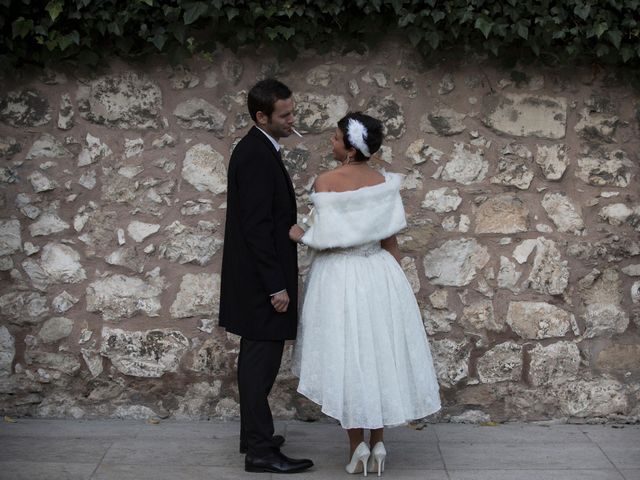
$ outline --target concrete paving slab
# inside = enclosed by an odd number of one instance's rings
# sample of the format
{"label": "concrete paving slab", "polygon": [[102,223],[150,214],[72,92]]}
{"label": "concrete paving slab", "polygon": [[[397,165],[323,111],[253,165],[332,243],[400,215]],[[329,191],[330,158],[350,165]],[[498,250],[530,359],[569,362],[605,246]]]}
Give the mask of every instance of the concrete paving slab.
{"label": "concrete paving slab", "polygon": [[538,425],[508,424],[493,426],[470,425],[463,424],[435,424],[434,429],[440,442],[484,443],[488,442],[499,443],[545,443],[549,441],[549,436],[552,431],[554,442],[583,443],[591,443],[590,439],[581,430],[579,426],[569,425],[542,426]]}
{"label": "concrete paving slab", "polygon": [[102,463],[90,480],[232,480],[259,479],[270,480],[271,474],[252,474],[238,468],[195,466],[140,465],[118,465]]}
{"label": "concrete paving slab", "polygon": [[[0,480],[43,479],[123,480],[240,479],[252,478],[269,480],[283,476],[268,474],[252,474],[244,472],[244,456],[238,453],[239,422],[204,421],[200,422],[162,421],[157,426],[140,421],[112,420],[97,421],[18,419],[18,424],[0,424]],[[400,427],[387,430],[385,441],[388,453],[385,477],[395,479],[472,480],[640,480],[640,425],[617,428],[605,425],[555,425],[547,426],[516,424],[482,427],[473,425],[429,424],[422,430]],[[343,471],[348,459],[346,434],[337,424],[288,421],[277,423],[277,431],[288,438],[282,452],[294,458],[311,458],[315,463],[313,470],[287,478],[320,480],[324,479],[355,478]]]}
{"label": "concrete paving slab", "polygon": [[286,425],[286,438],[288,443],[328,442],[344,442],[347,437],[346,434],[339,424],[313,423],[292,422]]}
{"label": "concrete paving slab", "polygon": [[591,440],[600,444],[608,442],[631,442],[640,444],[640,425],[584,425],[579,427]]}
{"label": "concrete paving slab", "polygon": [[[316,466],[311,470],[294,475],[273,474],[271,478],[274,480],[327,480],[359,478],[364,478],[362,474],[358,475],[350,475],[345,472],[344,468]],[[410,470],[406,469],[402,470],[386,469],[380,478],[384,478],[396,480],[449,480],[446,471],[442,470]],[[378,478],[376,473],[372,474],[368,474],[368,478]]]}
{"label": "concrete paving slab", "polygon": [[[436,443],[429,443],[421,444],[417,443],[391,442],[386,441],[385,445],[387,452],[386,466],[392,470],[406,469],[444,470],[444,464]],[[296,458],[309,458],[313,460],[315,465],[342,469],[349,460],[348,443],[344,439],[338,443],[314,443],[285,445],[282,450],[286,455]]]}
{"label": "concrete paving slab", "polygon": [[36,462],[6,461],[0,462],[0,479],[5,480],[89,480],[97,464],[58,463],[54,462]]}
{"label": "concrete paving slab", "polygon": [[[200,422],[183,422],[161,421],[157,424],[145,424],[141,426],[139,431],[135,438],[174,438],[213,439],[216,435],[216,431],[226,434],[232,435],[231,430],[224,423],[220,424],[213,422],[204,421]],[[235,434],[237,434],[237,425]]]}
{"label": "concrete paving slab", "polygon": [[618,442],[602,442],[598,444],[610,461],[619,469],[640,469],[640,442],[636,441]]}
{"label": "concrete paving slab", "polygon": [[60,437],[39,438],[22,436],[2,436],[0,440],[0,461],[49,462],[65,462],[98,464],[114,441],[110,439],[98,438],[82,438]]}
{"label": "concrete paving slab", "polygon": [[621,472],[625,479],[626,480],[640,480],[640,469],[625,469],[621,471]]}
{"label": "concrete paving slab", "polygon": [[450,480],[560,480],[625,480],[620,473],[615,470],[524,470],[513,469],[515,470],[496,470],[474,471],[449,471],[449,476]]}
{"label": "concrete paving slab", "polygon": [[438,438],[437,433],[433,425],[428,425],[423,427],[419,430],[413,427],[407,426],[401,426],[393,428],[386,428],[384,434],[385,441],[392,442],[406,442],[429,443],[438,443]]}
{"label": "concrete paving slab", "polygon": [[86,437],[96,438],[123,437],[135,437],[145,424],[143,421],[105,420],[76,420],[52,419],[17,419],[15,423],[0,423],[0,435],[40,437],[61,437],[68,436],[77,438]]}
{"label": "concrete paving slab", "polygon": [[612,465],[596,444],[574,443],[551,443],[517,444],[493,443],[488,440],[483,443],[439,443],[446,466],[448,470],[493,470],[510,469],[527,470],[598,469],[607,470],[612,468]]}
{"label": "concrete paving slab", "polygon": [[105,456],[103,461],[108,464],[143,465],[194,466],[231,466],[238,467],[243,464],[243,458],[238,452],[236,443],[215,441],[211,439],[159,438],[139,438],[139,439],[116,440]]}

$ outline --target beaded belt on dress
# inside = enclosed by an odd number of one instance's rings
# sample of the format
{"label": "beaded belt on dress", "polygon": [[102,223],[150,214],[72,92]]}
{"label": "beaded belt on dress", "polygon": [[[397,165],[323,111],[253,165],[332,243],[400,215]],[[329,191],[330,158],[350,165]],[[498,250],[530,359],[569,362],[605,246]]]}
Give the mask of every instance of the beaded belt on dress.
{"label": "beaded belt on dress", "polygon": [[323,254],[338,254],[343,255],[368,256],[381,252],[381,246],[379,241],[377,241],[351,247],[341,248],[335,248],[327,249],[322,251]]}

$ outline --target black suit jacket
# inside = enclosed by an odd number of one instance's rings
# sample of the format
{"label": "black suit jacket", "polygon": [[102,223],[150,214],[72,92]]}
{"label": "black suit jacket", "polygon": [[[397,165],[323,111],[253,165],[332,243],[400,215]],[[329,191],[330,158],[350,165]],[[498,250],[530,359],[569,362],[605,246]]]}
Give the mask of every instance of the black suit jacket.
{"label": "black suit jacket", "polygon": [[[297,296],[298,292],[297,245],[288,238],[289,228],[296,223],[296,203],[293,185],[281,159],[270,140],[254,126],[234,149],[229,163],[226,220],[222,267],[219,324],[230,332],[252,340],[286,340],[295,338],[297,326]],[[277,313],[270,302],[270,294],[287,289],[290,301],[287,313]]]}

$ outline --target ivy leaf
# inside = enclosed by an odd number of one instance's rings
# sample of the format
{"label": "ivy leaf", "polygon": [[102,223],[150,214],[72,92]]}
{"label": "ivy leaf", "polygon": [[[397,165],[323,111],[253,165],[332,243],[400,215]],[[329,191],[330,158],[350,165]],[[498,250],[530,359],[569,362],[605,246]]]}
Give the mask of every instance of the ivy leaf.
{"label": "ivy leaf", "polygon": [[540,56],[541,51],[539,45],[535,42],[531,42],[530,45],[530,47],[536,56]]}
{"label": "ivy leaf", "polygon": [[436,31],[432,31],[427,33],[425,37],[432,49],[437,49],[437,48],[440,43],[440,36]]}
{"label": "ivy leaf", "polygon": [[526,40],[528,39],[528,27],[522,23],[518,23],[516,26],[517,32],[519,36]]}
{"label": "ivy leaf", "polygon": [[493,24],[493,31],[501,37],[505,37],[508,29],[509,25],[505,23],[499,24],[495,23],[497,24]]}
{"label": "ivy leaf", "polygon": [[611,30],[607,31],[607,35],[609,39],[614,45],[616,49],[620,49],[621,42],[622,38],[622,34],[619,30],[615,29],[617,30]]}
{"label": "ivy leaf", "polygon": [[49,14],[52,21],[55,21],[60,14],[63,10],[63,0],[51,0],[45,7],[45,9]]}
{"label": "ivy leaf", "polygon": [[67,49],[72,43],[74,43],[73,35],[71,34],[66,34],[68,35],[60,36],[58,39],[58,47],[59,45],[61,51],[63,51]]}
{"label": "ivy leaf", "polygon": [[565,38],[566,34],[566,31],[563,29],[559,30],[555,30],[553,33],[552,38],[555,39],[561,39]]}
{"label": "ivy leaf", "polygon": [[170,25],[169,29],[173,34],[176,39],[180,44],[184,44],[186,39],[186,29],[184,23],[175,22]]}
{"label": "ivy leaf", "polygon": [[399,26],[403,28],[410,24],[414,24],[416,16],[414,13],[409,13],[405,15],[400,17],[399,16],[398,25]]}
{"label": "ivy leaf", "polygon": [[185,10],[183,20],[184,18],[184,24],[188,25],[194,22],[204,14],[207,10],[207,4],[203,2],[196,2],[189,5],[189,7]]}
{"label": "ivy leaf", "polygon": [[446,16],[444,12],[439,10],[434,10],[433,12],[432,10],[431,16],[436,24],[441,20],[445,18],[445,16]]}
{"label": "ivy leaf", "polygon": [[280,26],[276,28],[278,28],[280,35],[281,35],[287,40],[289,40],[295,33],[295,28],[291,27],[286,27]]}
{"label": "ivy leaf", "polygon": [[599,22],[601,23],[597,23],[594,27],[594,32],[599,39],[608,28],[608,24],[605,22]]}
{"label": "ivy leaf", "polygon": [[579,17],[584,20],[586,20],[589,15],[591,8],[592,7],[588,4],[583,4],[585,5],[577,5],[574,9],[574,13]]}
{"label": "ivy leaf", "polygon": [[44,42],[45,45],[49,51],[52,51],[60,44],[58,43],[60,38],[56,35],[52,35],[51,37]]}
{"label": "ivy leaf", "polygon": [[13,22],[12,23],[12,39],[17,37],[24,38],[33,28],[33,20],[27,20],[23,17],[20,17]]}
{"label": "ivy leaf", "polygon": [[138,0],[141,2],[146,4],[150,6],[153,6],[153,0]]}
{"label": "ivy leaf", "polygon": [[460,24],[463,24],[467,22],[473,18],[473,13],[468,8],[463,14],[459,21]]}
{"label": "ivy leaf", "polygon": [[487,42],[485,42],[484,47],[485,49],[489,49],[494,55],[494,56],[498,56],[499,50],[498,41],[494,38]]}
{"label": "ivy leaf", "polygon": [[489,35],[493,26],[493,23],[488,21],[485,17],[478,17],[476,21],[474,26],[482,32],[486,39]]}
{"label": "ivy leaf", "polygon": [[119,23],[115,21],[111,22],[107,25],[107,30],[117,36],[122,36],[122,31],[121,27]]}
{"label": "ivy leaf", "polygon": [[402,9],[403,0],[391,0],[391,4],[396,14],[399,14]]}
{"label": "ivy leaf", "polygon": [[418,28],[413,27],[408,30],[408,34],[409,40],[413,47],[415,47],[420,43],[424,36],[424,31]]}
{"label": "ivy leaf", "polygon": [[600,57],[604,56],[608,54],[610,50],[608,46],[602,43],[599,43],[596,47],[595,51],[597,56]]}
{"label": "ivy leaf", "polygon": [[162,51],[163,48],[167,40],[167,35],[163,32],[156,33],[156,34],[151,37],[150,38],[151,43],[159,50],[157,51]]}
{"label": "ivy leaf", "polygon": [[265,32],[267,36],[270,40],[274,40],[278,35],[276,28],[272,27],[266,27],[265,30]]}
{"label": "ivy leaf", "polygon": [[633,58],[634,54],[633,50],[630,48],[626,46],[624,46],[620,51],[621,56],[624,63],[625,63],[632,58]]}
{"label": "ivy leaf", "polygon": [[234,17],[239,16],[240,13],[238,8],[227,8],[226,11],[227,18],[230,22]]}

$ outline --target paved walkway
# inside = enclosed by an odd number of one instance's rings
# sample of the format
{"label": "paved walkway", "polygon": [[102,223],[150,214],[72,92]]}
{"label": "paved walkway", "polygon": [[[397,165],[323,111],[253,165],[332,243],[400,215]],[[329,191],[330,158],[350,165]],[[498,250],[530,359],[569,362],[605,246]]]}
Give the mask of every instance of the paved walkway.
{"label": "paved walkway", "polygon": [[[0,423],[0,480],[48,480],[69,479],[158,480],[279,479],[343,479],[356,478],[345,473],[342,466],[346,463],[346,436],[337,425],[322,423],[278,422],[276,429],[288,439],[282,450],[291,457],[311,457],[315,463],[313,470],[295,475],[250,474],[243,471],[243,456],[238,453],[238,422],[187,422],[162,421],[158,424],[149,424],[143,421],[120,421],[38,420],[18,419],[17,423]],[[640,425],[551,425],[511,424],[492,427],[438,423],[419,430],[403,427],[387,430],[385,441],[388,453],[386,470],[382,476],[388,479],[472,480],[640,480]]]}

